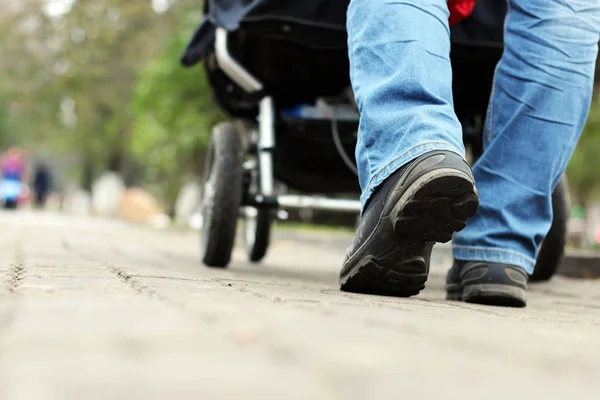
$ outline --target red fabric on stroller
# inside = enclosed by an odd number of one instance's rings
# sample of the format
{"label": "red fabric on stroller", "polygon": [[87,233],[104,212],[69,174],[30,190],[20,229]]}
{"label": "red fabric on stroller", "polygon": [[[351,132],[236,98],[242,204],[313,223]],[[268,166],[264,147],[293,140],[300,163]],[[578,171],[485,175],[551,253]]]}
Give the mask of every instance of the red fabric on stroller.
{"label": "red fabric on stroller", "polygon": [[450,26],[454,25],[468,17],[472,12],[474,8],[476,0],[448,0],[448,6],[450,13],[449,22]]}

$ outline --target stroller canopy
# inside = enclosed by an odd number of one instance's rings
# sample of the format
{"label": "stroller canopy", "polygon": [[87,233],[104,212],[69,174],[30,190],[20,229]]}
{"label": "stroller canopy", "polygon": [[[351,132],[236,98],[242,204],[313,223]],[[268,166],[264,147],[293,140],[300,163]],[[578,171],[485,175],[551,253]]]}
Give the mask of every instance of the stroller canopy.
{"label": "stroller canopy", "polygon": [[346,11],[350,0],[301,0],[297,1],[281,0],[208,0],[205,4],[205,14],[210,22],[229,31],[233,31],[242,28],[268,37],[285,39],[305,46],[317,48],[342,48],[346,46]]}
{"label": "stroller canopy", "polygon": [[[182,64],[189,67],[202,59],[214,40],[214,27],[221,27],[229,31],[244,30],[273,39],[280,39],[310,48],[343,50],[347,47],[346,24],[346,11],[350,0],[204,0],[204,20],[194,34],[182,58]],[[505,0],[478,0],[470,16],[452,27],[452,40],[456,42],[476,44],[481,42],[498,47],[502,47],[503,25],[506,9]]]}
{"label": "stroller canopy", "polygon": [[[258,26],[263,25],[262,32],[267,35],[284,37],[289,40],[298,41],[305,45],[319,46],[320,42],[324,46],[333,45],[324,35],[340,34],[337,45],[345,45],[346,10],[351,0],[206,0],[205,11],[208,18],[212,23],[231,31],[251,26],[254,31]],[[472,12],[469,4],[474,0],[451,0],[450,6],[453,12],[464,15],[455,15],[451,20],[458,21],[465,17],[464,13],[471,13],[471,17],[454,28],[453,35],[460,36],[460,40],[472,40],[502,43],[503,25],[506,8],[505,0],[477,0],[477,4]],[[461,11],[461,1],[466,9]],[[340,38],[345,43],[340,43]]]}
{"label": "stroller canopy", "polygon": [[350,0],[302,0],[298,1],[280,0],[207,0],[209,18],[216,24],[228,30],[234,30],[239,28],[242,21],[247,22],[262,22],[271,20],[286,21],[312,26],[338,30],[345,30],[346,12]]}

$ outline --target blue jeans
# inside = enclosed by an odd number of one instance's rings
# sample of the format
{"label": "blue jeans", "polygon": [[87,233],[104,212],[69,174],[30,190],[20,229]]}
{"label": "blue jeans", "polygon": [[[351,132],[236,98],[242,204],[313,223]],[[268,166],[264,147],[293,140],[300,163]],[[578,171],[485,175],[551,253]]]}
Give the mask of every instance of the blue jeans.
{"label": "blue jeans", "polygon": [[[473,169],[480,196],[480,208],[464,230],[453,237],[453,254],[456,259],[505,263],[519,266],[532,274],[539,246],[550,228],[552,219],[551,193],[564,171],[583,128],[590,106],[600,31],[600,0],[510,0],[505,30],[505,50],[496,71],[484,131],[484,153]],[[464,156],[461,125],[454,113],[448,18],[446,0],[352,0],[348,12],[348,38],[351,80],[361,115],[356,152],[363,206],[376,187],[401,166],[431,150],[449,150]]]}

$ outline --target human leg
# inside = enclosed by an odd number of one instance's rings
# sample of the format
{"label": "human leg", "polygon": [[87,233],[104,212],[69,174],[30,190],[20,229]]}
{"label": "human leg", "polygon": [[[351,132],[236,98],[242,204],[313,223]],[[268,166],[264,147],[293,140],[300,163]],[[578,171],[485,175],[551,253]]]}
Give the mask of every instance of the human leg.
{"label": "human leg", "polygon": [[[484,133],[485,152],[473,169],[480,194],[481,202],[478,212],[465,229],[454,236],[453,251],[455,259],[460,261],[449,275],[450,285],[461,279],[457,273],[467,261],[477,262],[480,267],[470,268],[473,275],[480,277],[479,281],[492,279],[485,272],[494,275],[493,270],[500,268],[519,269],[532,274],[538,249],[552,222],[551,194],[564,171],[584,126],[591,100],[600,29],[600,1],[596,0],[510,0],[505,32],[505,50],[496,72]],[[522,279],[521,274],[513,275],[520,286]],[[494,297],[498,292],[490,292],[490,297]]]}
{"label": "human leg", "polygon": [[454,112],[452,96],[452,78],[447,4],[445,0],[426,0],[417,2],[382,0],[352,0],[348,12],[348,41],[352,84],[361,115],[356,153],[362,192],[363,214],[356,236],[341,273],[340,281],[344,290],[402,295],[412,295],[421,291],[427,276],[430,250],[433,242],[449,240],[453,232],[463,228],[467,218],[473,214],[477,206],[477,197],[471,172],[465,161],[461,126]]}

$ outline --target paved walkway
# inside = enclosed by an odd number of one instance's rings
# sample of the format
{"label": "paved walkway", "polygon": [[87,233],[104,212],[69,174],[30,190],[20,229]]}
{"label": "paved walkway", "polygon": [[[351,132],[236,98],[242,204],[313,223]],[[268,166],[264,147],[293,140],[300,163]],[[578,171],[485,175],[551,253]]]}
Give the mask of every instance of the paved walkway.
{"label": "paved walkway", "polygon": [[443,301],[443,276],[449,260],[445,251],[437,250],[427,290],[415,299],[402,299],[348,294],[337,291],[337,273],[344,253],[343,240],[320,233],[309,236],[281,231],[264,266],[246,266],[241,250],[236,251],[234,264],[229,270],[211,270],[200,266],[197,237],[189,233],[161,232],[112,222],[29,213],[2,213],[0,243],[0,400],[287,399],[598,399],[600,368],[600,282],[560,279],[532,288],[528,309],[503,309]]}

